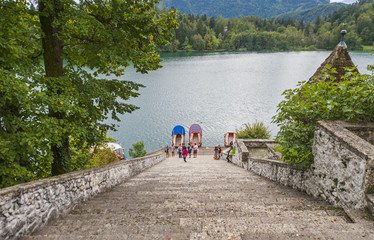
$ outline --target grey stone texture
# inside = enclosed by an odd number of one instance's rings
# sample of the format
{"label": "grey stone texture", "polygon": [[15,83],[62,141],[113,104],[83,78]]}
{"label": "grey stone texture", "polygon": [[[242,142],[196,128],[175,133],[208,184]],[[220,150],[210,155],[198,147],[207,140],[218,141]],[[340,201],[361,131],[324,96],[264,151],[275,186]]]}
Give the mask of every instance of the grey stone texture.
{"label": "grey stone texture", "polygon": [[367,206],[370,213],[374,216],[374,194],[367,194],[366,197],[368,205],[369,206]]}
{"label": "grey stone texture", "polygon": [[0,218],[0,239],[17,239],[24,235],[32,232],[43,226],[50,220],[68,213],[72,208],[78,204],[91,198],[97,194],[106,190],[134,176],[165,159],[165,154],[160,151],[138,159],[123,161],[92,169],[88,169],[81,171],[73,172],[56,177],[28,183],[6,188],[0,190],[0,207],[1,211]]}
{"label": "grey stone texture", "polygon": [[374,146],[367,141],[348,129],[359,129],[363,126],[367,126],[370,124],[356,124],[341,122],[320,122],[315,134],[313,153],[315,158],[314,169],[314,178],[316,185],[320,187],[321,196],[333,204],[356,208],[363,208],[367,206],[366,195],[373,185],[373,180]]}
{"label": "grey stone texture", "polygon": [[205,153],[210,155],[200,155],[196,158],[188,158],[186,163],[178,157],[171,157],[134,177],[112,188],[77,206],[68,214],[49,223],[41,230],[23,238],[32,240],[45,239],[149,239],[226,239],[362,239],[374,239],[373,223],[350,223],[347,219],[343,210],[329,205],[324,201],[309,196],[299,191],[283,186],[240,168],[223,160],[213,160],[213,150],[205,149]]}
{"label": "grey stone texture", "polygon": [[[364,131],[374,129],[372,124],[351,124],[340,122],[318,122],[313,150],[315,162],[310,170],[300,169],[283,162],[275,160],[281,157],[272,148],[278,144],[271,140],[239,140],[236,145],[236,153],[231,157],[234,165],[222,160],[213,160],[213,149],[204,147],[199,150],[198,158],[188,158],[185,164],[182,159],[175,157],[165,159],[164,151],[159,151],[142,158],[112,164],[98,168],[80,171],[0,190],[0,239],[199,239],[374,239],[373,222],[353,220],[354,209],[368,208],[373,211],[373,185],[374,146],[370,144],[371,135]],[[284,186],[289,186],[306,192],[311,196]],[[323,199],[333,204],[329,206]]]}
{"label": "grey stone texture", "polygon": [[359,136],[370,136],[371,133],[366,133],[365,130],[374,129],[374,124],[360,124],[340,122],[328,122],[322,121],[317,123],[313,149],[314,163],[310,169],[301,169],[284,162],[272,160],[277,158],[271,154],[262,158],[250,153],[255,149],[267,147],[271,148],[268,144],[275,144],[268,140],[239,140],[236,145],[239,149],[233,159],[233,163],[255,173],[282,184],[304,191],[313,196],[322,198],[337,206],[347,208],[362,209],[368,206],[366,195],[370,193],[374,190],[374,178],[373,174],[374,158],[374,146],[369,142],[370,138],[364,139]]}

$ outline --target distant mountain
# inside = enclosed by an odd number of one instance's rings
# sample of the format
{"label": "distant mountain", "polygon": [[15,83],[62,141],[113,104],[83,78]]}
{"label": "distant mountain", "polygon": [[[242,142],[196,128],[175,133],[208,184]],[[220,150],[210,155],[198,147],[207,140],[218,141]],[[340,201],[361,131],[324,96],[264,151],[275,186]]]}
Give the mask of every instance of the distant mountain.
{"label": "distant mountain", "polygon": [[350,4],[355,3],[359,0],[331,0],[330,3],[338,3],[336,2],[341,3]]}
{"label": "distant mountain", "polygon": [[293,11],[298,11],[312,8],[321,5],[330,3],[330,0],[165,0],[159,4],[169,8],[173,7],[181,12],[185,14],[195,14],[202,15],[206,14],[208,17],[221,15],[226,18],[245,16],[258,16],[264,18],[270,18],[285,13]]}
{"label": "distant mountain", "polygon": [[282,14],[275,17],[275,19],[283,18],[287,19],[288,18],[292,18],[298,20],[302,20],[305,22],[314,22],[319,15],[323,18],[324,18],[328,16],[342,7],[348,5],[341,3],[333,3],[329,4],[319,5],[316,7],[304,10],[296,11],[291,12]]}

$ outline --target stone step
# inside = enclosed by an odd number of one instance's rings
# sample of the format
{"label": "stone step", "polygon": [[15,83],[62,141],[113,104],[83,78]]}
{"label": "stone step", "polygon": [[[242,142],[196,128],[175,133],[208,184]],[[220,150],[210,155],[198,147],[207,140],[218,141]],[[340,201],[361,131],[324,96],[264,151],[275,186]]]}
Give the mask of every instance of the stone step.
{"label": "stone step", "polygon": [[[271,224],[253,224],[247,218],[244,222],[239,220],[227,222],[223,219],[215,219],[210,221],[208,219],[202,224],[196,223],[191,225],[185,224],[186,220],[182,221],[181,226],[175,226],[161,225],[157,226],[143,225],[111,225],[107,224],[100,228],[96,227],[77,226],[79,232],[76,233],[74,228],[62,227],[50,230],[41,235],[31,236],[22,239],[116,239],[130,239],[130,237],[136,237],[132,239],[169,239],[200,239],[267,239],[268,236],[271,239],[373,239],[373,233],[362,229],[353,224],[346,225],[338,224],[329,224],[323,223],[324,227],[324,231],[318,230],[318,225],[285,223]],[[194,219],[190,219],[189,223],[194,223]],[[61,231],[66,232],[61,235]]]}
{"label": "stone step", "polygon": [[232,222],[239,222],[247,224],[252,224],[254,223],[259,224],[263,223],[270,224],[288,223],[297,224],[304,224],[311,223],[312,225],[327,224],[346,224],[347,222],[344,216],[333,216],[323,215],[317,216],[314,214],[306,214],[303,218],[301,213],[294,214],[293,212],[286,215],[266,213],[240,214],[232,212],[232,213],[225,215],[222,214],[220,218],[215,217],[218,215],[211,215],[205,214],[199,217],[199,216],[187,213],[186,214],[180,213],[182,214],[161,214],[157,216],[146,216],[135,213],[129,214],[125,219],[123,214],[107,214],[99,215],[95,214],[69,215],[50,224],[48,227],[61,227],[68,226],[77,227],[85,225],[95,226],[95,227],[106,224],[117,225],[128,225],[142,223],[153,224],[157,222],[161,223],[179,225],[185,224],[189,222],[194,224],[198,223],[201,224],[208,219],[209,221],[213,221],[215,219],[223,219],[223,221]]}
{"label": "stone step", "polygon": [[[186,202],[200,204],[216,203],[219,204],[233,204],[242,203],[253,206],[261,205],[269,207],[274,205],[285,206],[297,206],[303,208],[317,207],[320,208],[326,208],[326,203],[317,201],[311,201],[306,199],[288,198],[264,199],[248,196],[243,193],[223,193],[219,194],[211,193],[197,193],[190,192],[171,193],[167,191],[154,193],[143,192],[137,193],[137,196],[128,197],[121,199],[122,198],[104,199],[94,199],[87,203],[83,203],[76,207],[80,207],[92,205],[103,205],[107,204],[116,205],[120,204],[127,205],[131,205],[143,203],[155,204],[163,203],[168,204],[182,202]],[[234,199],[230,198],[230,195],[236,198]],[[154,203],[153,200],[157,200]]]}
{"label": "stone step", "polygon": [[239,216],[250,216],[254,215],[277,216],[286,213],[296,218],[304,218],[308,216],[338,216],[345,217],[344,211],[318,206],[286,206],[270,205],[266,206],[262,205],[250,205],[247,203],[227,203],[223,202],[219,203],[215,202],[197,203],[199,202],[187,203],[155,203],[124,205],[117,205],[107,204],[106,208],[102,205],[87,205],[74,209],[67,217],[71,218],[89,215],[97,216],[117,214],[127,215],[129,214],[133,215],[138,214],[171,213],[168,215],[182,217],[187,216],[200,216],[203,211],[207,217],[209,214],[209,216],[217,214],[230,216],[232,214]]}
{"label": "stone step", "polygon": [[176,158],[170,158],[133,178],[108,191],[100,194],[96,197],[76,207],[67,215],[50,223],[44,228],[27,239],[164,239],[356,239],[365,238],[370,239],[374,233],[372,226],[368,227],[362,224],[353,224],[348,222],[343,210],[332,206],[320,200],[312,198],[298,191],[274,183],[223,161],[212,160],[210,156],[200,156],[196,159],[191,159],[187,164]]}

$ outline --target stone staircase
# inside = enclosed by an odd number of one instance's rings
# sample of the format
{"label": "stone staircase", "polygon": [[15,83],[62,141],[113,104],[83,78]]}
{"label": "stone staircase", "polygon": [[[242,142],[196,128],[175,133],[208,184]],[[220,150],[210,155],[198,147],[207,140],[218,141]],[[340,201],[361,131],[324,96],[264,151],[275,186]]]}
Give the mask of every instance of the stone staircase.
{"label": "stone staircase", "polygon": [[368,209],[374,219],[374,194],[367,194],[366,197],[368,204]]}
{"label": "stone staircase", "polygon": [[209,155],[200,155],[196,158],[187,159],[187,164],[177,157],[169,158],[135,177],[113,188],[78,206],[66,216],[49,223],[40,231],[22,239],[153,239],[298,239],[374,239],[374,222],[351,223],[342,209],[331,206],[325,202],[310,197],[298,191],[282,186],[221,160],[212,160],[213,152],[209,151]]}

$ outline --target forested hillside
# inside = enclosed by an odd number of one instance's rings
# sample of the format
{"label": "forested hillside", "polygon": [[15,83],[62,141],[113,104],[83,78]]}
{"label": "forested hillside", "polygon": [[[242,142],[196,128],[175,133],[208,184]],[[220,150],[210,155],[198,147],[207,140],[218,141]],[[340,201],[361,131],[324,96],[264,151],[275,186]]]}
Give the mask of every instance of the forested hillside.
{"label": "forested hillside", "polygon": [[352,29],[357,36],[362,40],[362,45],[367,45],[374,46],[374,0],[359,0],[359,3],[355,4],[342,8],[337,11],[320,23],[322,30],[326,28],[326,32],[330,32],[336,28],[339,23],[343,22],[347,22],[348,26],[352,26]]}
{"label": "forested hillside", "polygon": [[287,19],[288,18],[292,18],[296,20],[302,20],[307,23],[314,22],[318,16],[322,17],[323,18],[327,17],[341,8],[341,7],[346,6],[346,4],[338,3],[333,3],[331,4],[325,4],[316,6],[316,7],[304,10],[295,11],[287,13],[282,14],[275,17],[277,19],[283,18]]}
{"label": "forested hillside", "polygon": [[343,28],[343,24],[347,23],[346,28],[348,32],[346,36],[345,41],[351,50],[361,50],[364,45],[372,46],[374,43],[374,0],[361,0],[360,2],[352,5],[347,5],[325,19],[318,17],[315,23],[305,23],[301,21],[290,19],[263,19],[259,17],[251,16],[229,19],[221,17],[217,18],[190,14],[189,15],[179,14],[178,19],[180,24],[179,29],[175,30],[175,34],[174,38],[167,47],[161,50],[172,51],[182,50],[186,51],[195,50],[235,50],[258,51],[267,50],[276,51],[299,50],[328,50],[333,49],[340,40],[340,32]]}
{"label": "forested hillside", "polygon": [[169,8],[173,7],[182,13],[187,14],[191,14],[213,16],[221,16],[227,18],[246,16],[258,16],[264,18],[269,18],[288,12],[312,8],[318,5],[324,4],[328,4],[330,0],[254,0],[164,0],[160,5]]}

